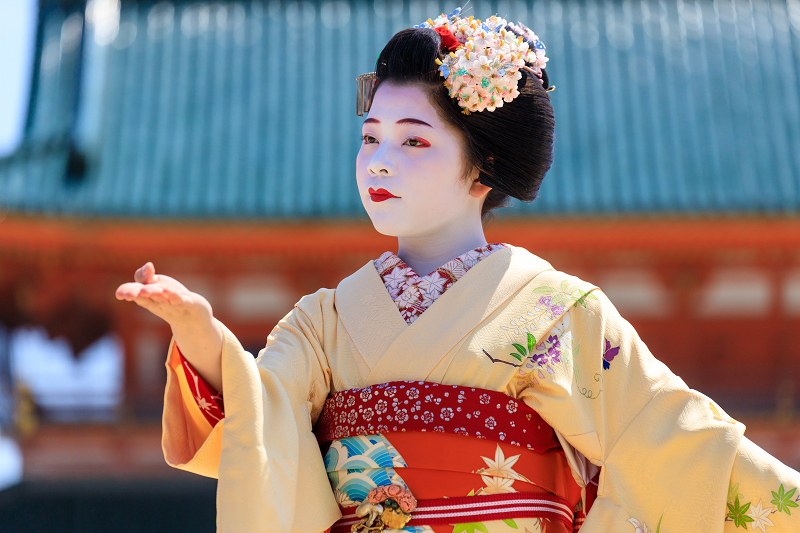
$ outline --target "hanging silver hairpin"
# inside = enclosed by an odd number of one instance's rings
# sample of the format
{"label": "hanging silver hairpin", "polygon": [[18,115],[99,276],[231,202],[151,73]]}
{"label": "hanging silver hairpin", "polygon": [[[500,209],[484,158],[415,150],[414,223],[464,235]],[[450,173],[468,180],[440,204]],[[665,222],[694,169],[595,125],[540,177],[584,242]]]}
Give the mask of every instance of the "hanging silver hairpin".
{"label": "hanging silver hairpin", "polygon": [[378,80],[375,72],[371,72],[357,76],[357,108],[356,112],[359,117],[362,116],[368,112],[371,106],[373,96],[372,91],[376,81]]}

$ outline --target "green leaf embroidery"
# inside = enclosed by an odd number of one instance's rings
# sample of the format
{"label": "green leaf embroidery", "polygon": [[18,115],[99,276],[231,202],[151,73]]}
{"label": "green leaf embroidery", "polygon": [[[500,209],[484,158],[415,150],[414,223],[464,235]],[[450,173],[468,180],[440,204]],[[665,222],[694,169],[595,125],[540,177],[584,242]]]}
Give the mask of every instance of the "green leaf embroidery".
{"label": "green leaf embroidery", "polygon": [[520,344],[516,343],[512,343],[512,344],[518,351],[520,355],[525,356],[527,352],[525,348],[525,347]]}
{"label": "green leaf embroidery", "polygon": [[515,358],[520,361],[522,361],[522,356],[521,356],[518,354],[513,352],[509,354],[509,355]]}
{"label": "green leaf embroidery", "polygon": [[726,501],[727,503],[733,502],[736,497],[742,496],[738,493],[739,483],[733,484],[729,481],[729,486],[728,493]]}
{"label": "green leaf embroidery", "polygon": [[511,527],[515,529],[518,529],[518,527],[513,519],[503,519],[503,522],[507,524],[510,528]]}
{"label": "green leaf embroidery", "polygon": [[742,506],[740,506],[738,495],[733,503],[727,503],[727,506],[730,512],[726,515],[733,520],[737,528],[740,526],[747,530],[746,524],[755,520],[745,514],[750,506],[750,501]]}
{"label": "green leaf embroidery", "polygon": [[536,341],[535,337],[530,333],[528,331],[527,335],[528,347],[528,351],[529,353],[533,353],[535,349]]}
{"label": "green leaf embroidery", "polygon": [[585,301],[586,297],[590,294],[579,290],[580,297],[577,299],[574,305],[576,308],[579,303],[582,307],[586,308],[586,304]]}
{"label": "green leaf embroidery", "polygon": [[488,529],[486,527],[483,523],[466,523],[455,525],[452,533],[475,533],[475,531],[480,531],[484,533],[488,533]]}
{"label": "green leaf embroidery", "polygon": [[580,298],[576,301],[575,308],[579,302],[585,309],[587,307],[585,302],[589,299],[596,300],[597,300],[597,298],[593,293],[589,292],[582,292],[581,290],[581,294]]}
{"label": "green leaf embroidery", "polygon": [[663,519],[664,514],[666,510],[665,508],[665,511],[664,511],[659,519],[656,530],[656,533],[660,533],[660,529],[661,523]]}
{"label": "green leaf embroidery", "polygon": [[531,292],[535,293],[542,294],[548,294],[552,293],[556,291],[554,288],[545,286],[539,286],[541,287],[537,287]]}
{"label": "green leaf embroidery", "polygon": [[792,515],[789,507],[798,507],[798,503],[791,499],[798,488],[794,488],[786,494],[782,483],[777,494],[775,491],[771,491],[773,497],[772,504],[776,505],[778,512],[784,512],[788,515]]}
{"label": "green leaf embroidery", "polygon": [[573,357],[578,355],[580,351],[580,345],[581,345],[580,341],[575,345],[573,346],[572,351]]}
{"label": "green leaf embroidery", "polygon": [[559,294],[560,295],[553,296],[551,299],[551,305],[553,306],[557,306],[564,305],[567,301],[572,299],[567,296],[563,295]]}
{"label": "green leaf embroidery", "polygon": [[569,286],[566,280],[563,280],[560,286],[561,290],[566,292],[567,291],[569,290]]}

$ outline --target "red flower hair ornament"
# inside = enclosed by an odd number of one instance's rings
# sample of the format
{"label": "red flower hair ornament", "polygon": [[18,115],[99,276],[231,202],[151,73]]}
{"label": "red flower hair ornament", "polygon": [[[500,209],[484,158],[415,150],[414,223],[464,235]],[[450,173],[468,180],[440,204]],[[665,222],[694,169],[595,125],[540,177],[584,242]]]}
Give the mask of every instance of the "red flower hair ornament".
{"label": "red flower hair ornament", "polygon": [[433,28],[440,36],[441,40],[441,48],[447,52],[454,52],[458,49],[463,46],[456,38],[448,28],[443,26]]}

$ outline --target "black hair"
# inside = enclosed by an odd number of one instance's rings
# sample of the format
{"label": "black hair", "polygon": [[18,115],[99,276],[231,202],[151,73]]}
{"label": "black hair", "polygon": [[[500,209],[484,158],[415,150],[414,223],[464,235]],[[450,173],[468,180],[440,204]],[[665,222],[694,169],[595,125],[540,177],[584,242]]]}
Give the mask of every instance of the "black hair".
{"label": "black hair", "polygon": [[377,60],[376,71],[377,80],[372,94],[384,81],[399,85],[419,85],[425,89],[431,102],[443,120],[462,134],[468,166],[465,170],[478,169],[480,182],[492,188],[484,201],[481,213],[485,223],[491,219],[490,210],[507,205],[509,196],[525,201],[534,201],[545,174],[552,164],[555,120],[549,96],[545,89],[550,81],[542,69],[544,86],[540,83],[538,78],[521,69],[522,77],[518,82],[519,96],[493,111],[476,112],[465,115],[455,99],[451,98],[438,69],[436,59],[443,59],[446,51],[441,49],[441,38],[437,32],[428,28],[412,28],[398,32],[384,47]]}

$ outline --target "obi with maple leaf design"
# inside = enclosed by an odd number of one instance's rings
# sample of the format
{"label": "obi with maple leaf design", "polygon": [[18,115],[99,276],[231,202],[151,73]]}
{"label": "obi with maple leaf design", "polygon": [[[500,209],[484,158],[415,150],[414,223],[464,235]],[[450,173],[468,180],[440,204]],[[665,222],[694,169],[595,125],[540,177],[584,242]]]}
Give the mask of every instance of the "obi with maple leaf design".
{"label": "obi with maple leaf design", "polygon": [[[448,533],[471,524],[479,531],[496,532],[520,530],[558,532],[578,531],[583,520],[581,489],[575,481],[561,446],[552,428],[526,404],[494,390],[421,382],[394,382],[338,392],[327,400],[314,432],[324,449],[326,470],[343,517],[333,528],[333,533],[345,533],[359,519],[350,517],[372,487],[393,484],[409,489],[418,501],[418,506],[405,530]],[[454,501],[466,502],[465,513],[458,506],[446,508]],[[481,504],[488,504],[486,509],[477,510]],[[504,499],[515,503],[503,506]]]}

